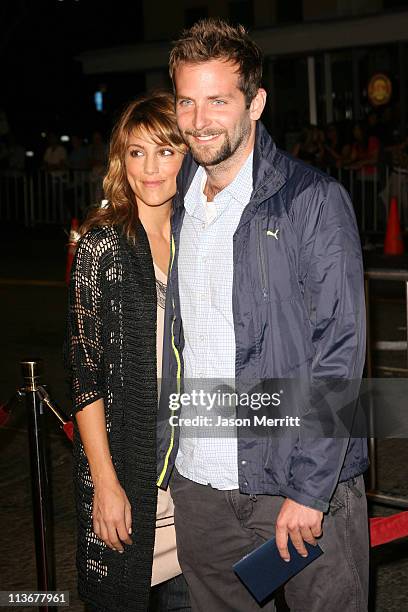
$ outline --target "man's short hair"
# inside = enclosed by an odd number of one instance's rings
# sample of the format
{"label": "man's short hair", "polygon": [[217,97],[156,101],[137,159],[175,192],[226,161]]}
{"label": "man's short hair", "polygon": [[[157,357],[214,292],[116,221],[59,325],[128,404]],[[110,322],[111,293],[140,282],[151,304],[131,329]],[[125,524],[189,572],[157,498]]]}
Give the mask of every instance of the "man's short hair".
{"label": "man's short hair", "polygon": [[173,84],[175,71],[181,63],[197,64],[219,59],[235,63],[238,69],[239,79],[238,87],[243,92],[248,107],[261,85],[262,79],[262,64],[263,58],[261,50],[249,36],[242,25],[233,26],[220,19],[208,18],[197,22],[189,29],[184,30],[180,38],[175,42],[169,58],[169,71]]}

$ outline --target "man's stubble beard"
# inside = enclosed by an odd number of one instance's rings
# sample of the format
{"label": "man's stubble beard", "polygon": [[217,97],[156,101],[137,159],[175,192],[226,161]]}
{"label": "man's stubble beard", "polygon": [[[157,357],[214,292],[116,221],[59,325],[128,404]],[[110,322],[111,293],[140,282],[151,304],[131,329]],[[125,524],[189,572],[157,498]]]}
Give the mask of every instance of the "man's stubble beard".
{"label": "man's stubble beard", "polygon": [[251,131],[251,124],[249,120],[242,124],[240,131],[234,143],[232,143],[228,133],[224,131],[225,139],[219,150],[213,152],[212,157],[210,157],[211,151],[208,151],[208,155],[200,155],[201,151],[190,144],[188,137],[188,131],[185,131],[185,135],[184,139],[191,150],[191,152],[196,162],[203,167],[215,166],[231,158],[241,146],[244,143],[248,141]]}

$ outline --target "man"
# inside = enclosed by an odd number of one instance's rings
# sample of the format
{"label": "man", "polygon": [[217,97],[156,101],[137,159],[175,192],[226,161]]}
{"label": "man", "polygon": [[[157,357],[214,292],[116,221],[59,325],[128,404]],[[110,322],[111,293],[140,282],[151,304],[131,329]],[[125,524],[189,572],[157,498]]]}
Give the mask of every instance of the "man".
{"label": "man", "polygon": [[[335,181],[278,150],[260,121],[267,94],[261,87],[262,59],[260,51],[241,26],[231,27],[220,20],[200,20],[176,42],[170,57],[170,72],[174,85],[179,128],[191,151],[179,176],[179,204],[172,223],[172,263],[169,277],[163,379],[234,379],[238,388],[244,381],[282,379],[322,381],[358,379],[362,374],[365,345],[364,303],[360,244],[352,206],[346,191]],[[288,537],[301,555],[307,556],[305,545],[320,543],[325,554],[288,582],[285,591],[290,609],[303,612],[362,611],[367,607],[368,527],[362,474],[368,465],[365,440],[302,437],[302,429],[295,435],[275,437],[270,430],[255,439],[190,436],[186,427],[167,427],[159,442],[159,486],[166,487],[173,472],[170,485],[175,505],[179,560],[190,589],[193,611],[248,612],[260,608],[232,572],[233,563],[275,534],[282,559],[289,560]],[[273,602],[262,610],[274,610]]]}

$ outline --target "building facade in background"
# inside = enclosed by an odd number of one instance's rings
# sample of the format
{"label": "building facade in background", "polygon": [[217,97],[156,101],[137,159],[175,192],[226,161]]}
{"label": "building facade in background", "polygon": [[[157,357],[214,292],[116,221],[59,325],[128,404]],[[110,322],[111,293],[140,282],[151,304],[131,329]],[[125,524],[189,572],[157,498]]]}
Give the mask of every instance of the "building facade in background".
{"label": "building facade in background", "polygon": [[380,120],[393,125],[394,139],[398,140],[406,136],[408,40],[408,11],[403,0],[216,0],[186,0],[175,3],[158,0],[154,3],[143,0],[143,42],[87,51],[79,56],[85,76],[93,83],[96,92],[102,85],[106,91],[107,113],[114,112],[115,108],[130,97],[129,84],[133,80],[140,88],[168,87],[167,62],[170,43],[184,27],[188,27],[201,17],[221,17],[247,26],[265,54],[265,86],[269,94],[265,120],[281,145],[290,148],[290,134],[295,134],[306,123],[324,125],[332,122],[355,121],[366,118],[374,107],[369,96],[369,82],[375,74],[384,74],[390,81],[392,92],[387,103],[375,107]]}

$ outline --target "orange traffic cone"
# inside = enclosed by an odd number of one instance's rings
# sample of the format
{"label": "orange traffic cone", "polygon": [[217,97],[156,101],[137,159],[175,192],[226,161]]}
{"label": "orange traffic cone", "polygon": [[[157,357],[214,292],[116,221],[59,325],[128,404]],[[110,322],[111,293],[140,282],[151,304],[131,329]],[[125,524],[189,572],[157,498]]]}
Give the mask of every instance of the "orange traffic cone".
{"label": "orange traffic cone", "polygon": [[69,237],[68,247],[67,254],[66,271],[65,280],[67,285],[69,285],[71,268],[75,253],[77,244],[79,237],[78,229],[79,227],[79,223],[77,218],[72,218],[71,227]]}
{"label": "orange traffic cone", "polygon": [[401,230],[396,196],[391,198],[391,199],[384,245],[384,254],[389,255],[400,255],[404,253],[404,245]]}

